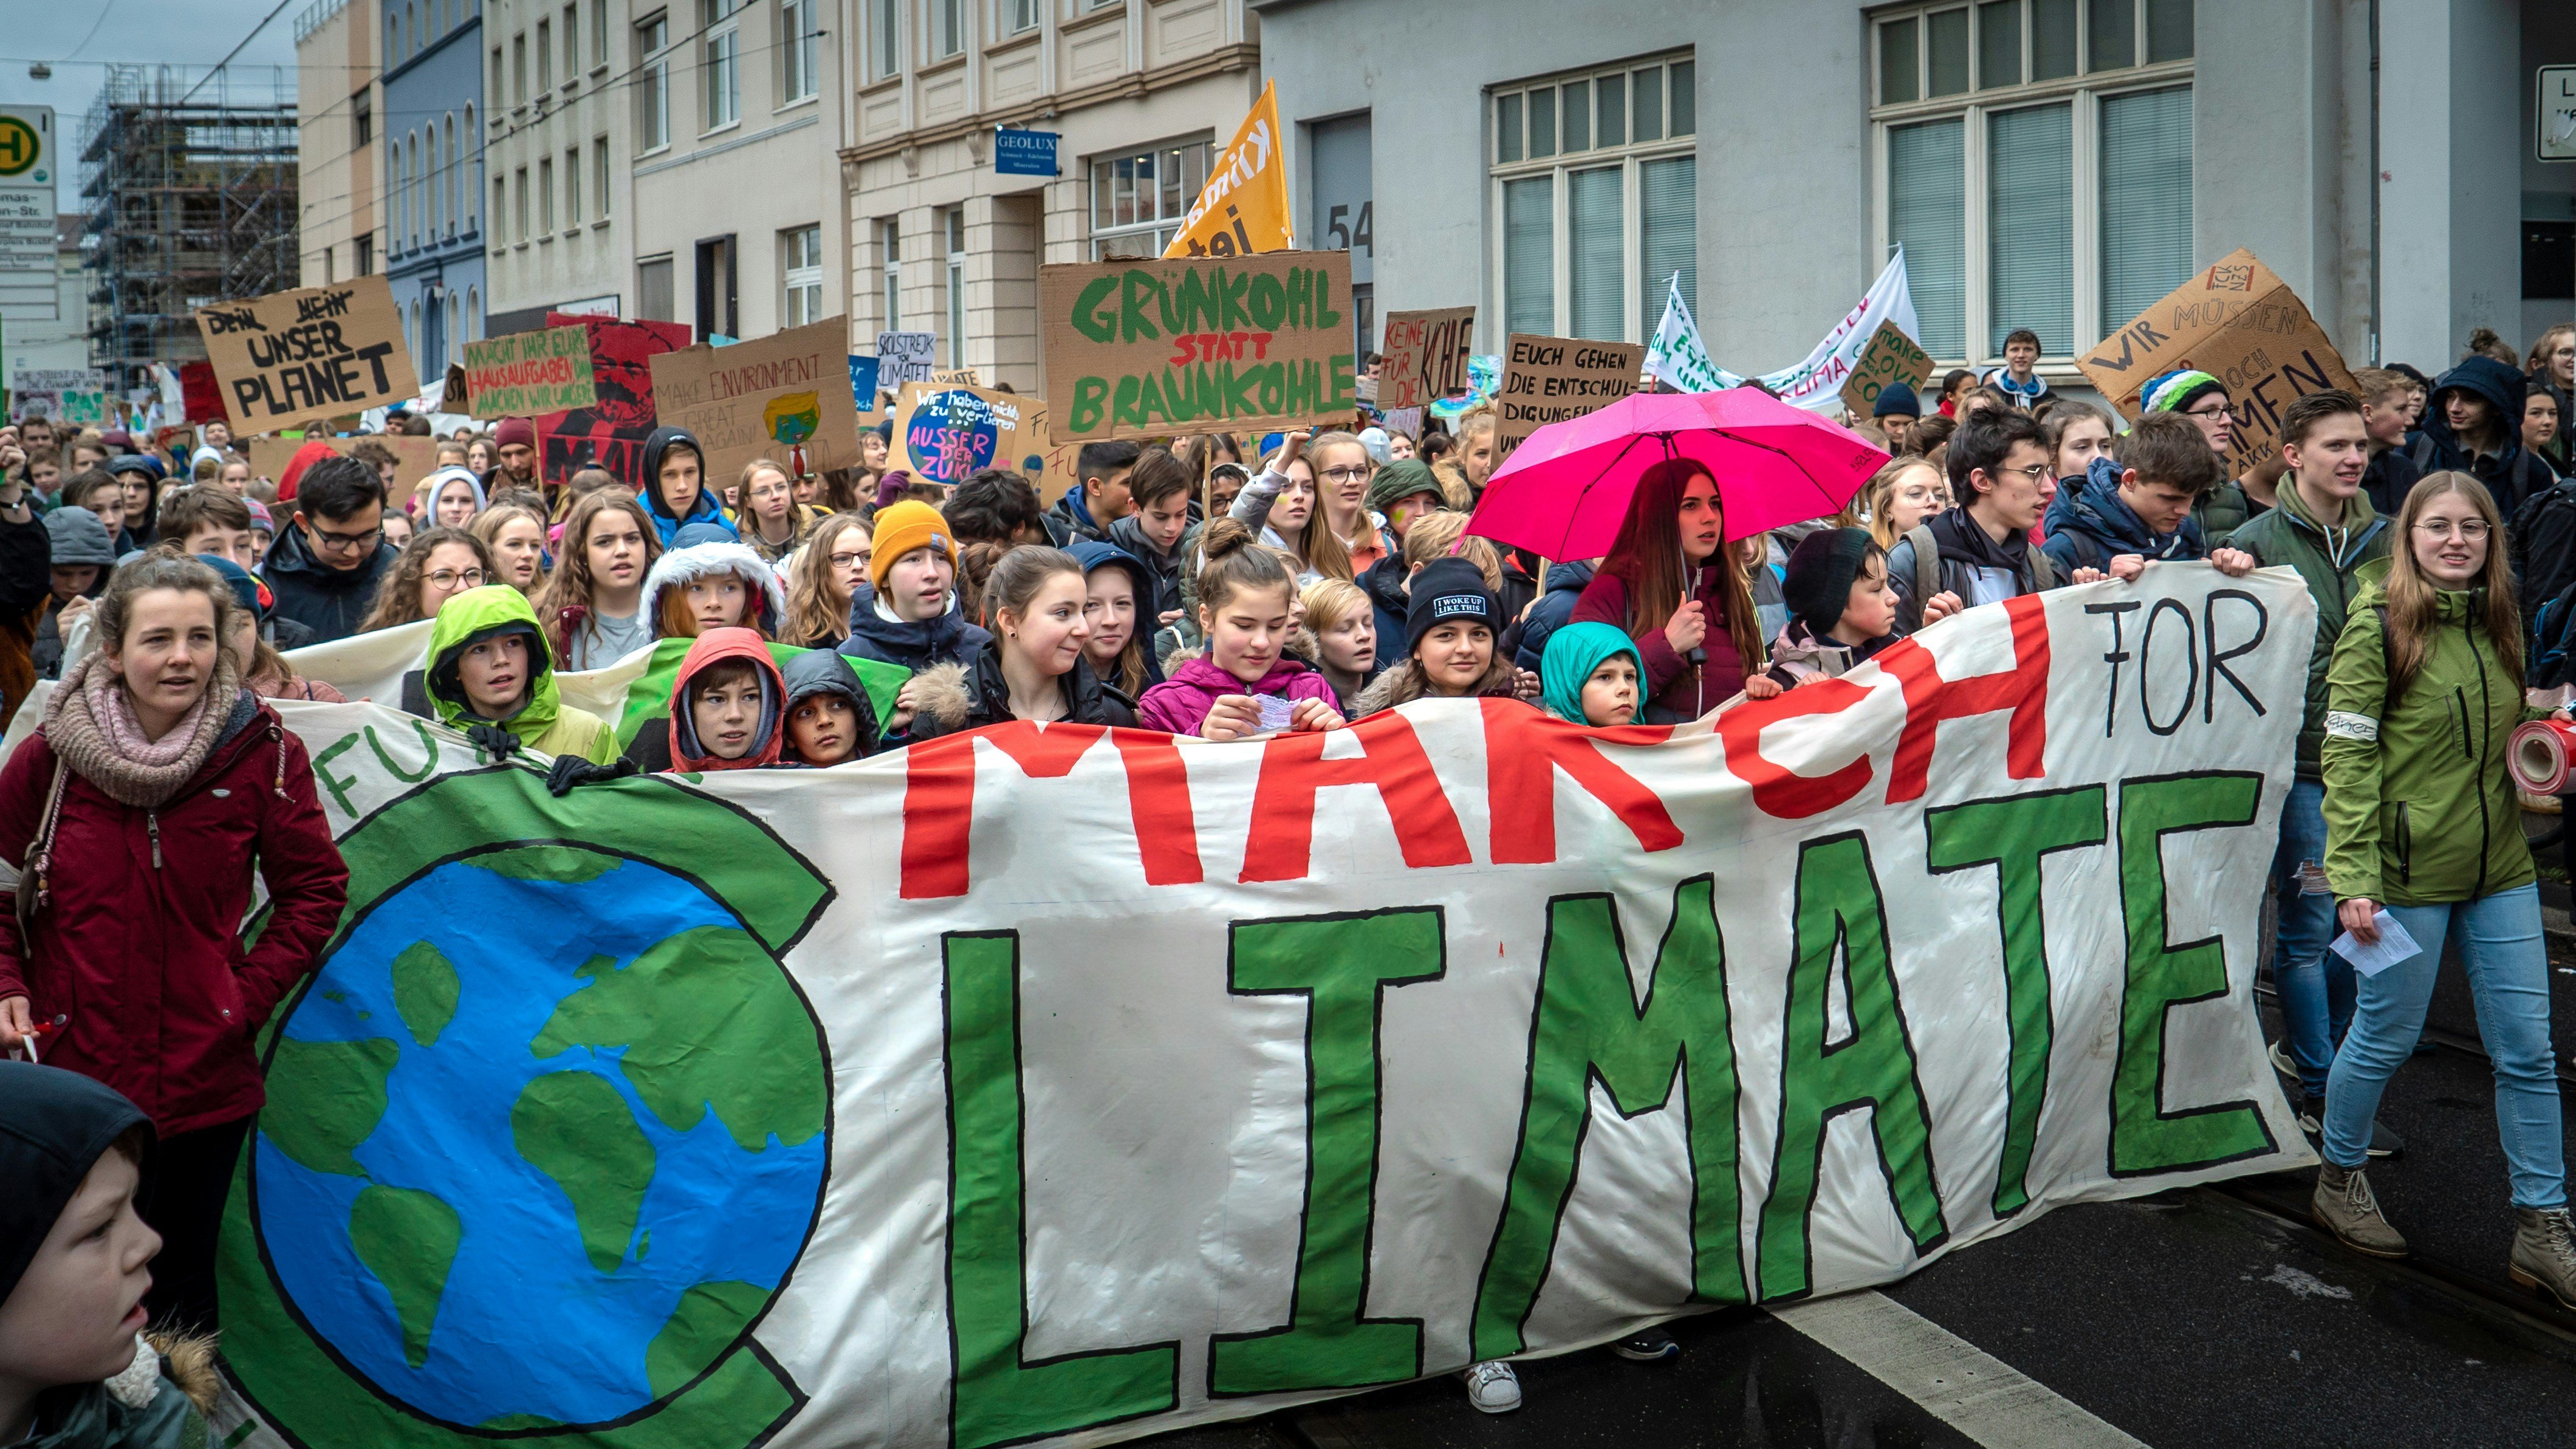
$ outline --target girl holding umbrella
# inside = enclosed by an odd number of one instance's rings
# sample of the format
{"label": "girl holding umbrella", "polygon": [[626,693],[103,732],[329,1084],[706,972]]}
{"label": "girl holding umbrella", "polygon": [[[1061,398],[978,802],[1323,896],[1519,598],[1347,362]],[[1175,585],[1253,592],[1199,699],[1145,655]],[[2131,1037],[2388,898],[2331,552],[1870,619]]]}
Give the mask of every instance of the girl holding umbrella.
{"label": "girl holding umbrella", "polygon": [[1612,548],[1573,610],[1571,622],[1602,622],[1621,628],[1637,641],[1645,666],[1648,722],[1675,723],[1693,720],[1740,691],[1759,699],[1778,694],[1779,685],[1761,674],[1768,664],[1751,593],[1735,550],[1725,547],[1725,527],[1716,484],[1705,464],[1678,456],[1652,464],[1638,480]]}

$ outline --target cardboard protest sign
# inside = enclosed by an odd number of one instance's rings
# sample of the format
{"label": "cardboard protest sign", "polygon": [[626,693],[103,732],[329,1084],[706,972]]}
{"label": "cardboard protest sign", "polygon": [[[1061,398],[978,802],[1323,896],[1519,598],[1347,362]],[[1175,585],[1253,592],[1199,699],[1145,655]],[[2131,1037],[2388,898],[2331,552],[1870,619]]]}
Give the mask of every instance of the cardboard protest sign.
{"label": "cardboard protest sign", "polygon": [[877,387],[880,391],[892,391],[906,381],[929,380],[934,368],[935,336],[930,331],[884,331],[877,334]]}
{"label": "cardboard protest sign", "polygon": [[1469,389],[1468,360],[1472,353],[1475,307],[1389,313],[1387,319],[1375,402],[1384,410],[1421,406],[1451,393]]}
{"label": "cardboard protest sign", "polygon": [[977,370],[971,368],[934,369],[926,380],[935,385],[974,387],[982,387],[984,384]]}
{"label": "cardboard protest sign", "polygon": [[387,278],[374,275],[316,288],[303,288],[200,308],[195,316],[234,425],[248,431],[271,431],[298,423],[411,400],[420,389]]}
{"label": "cardboard protest sign", "polygon": [[[491,765],[465,736],[381,704],[274,703],[310,753],[319,805],[349,869],[345,915],[270,1020],[265,1102],[235,1169],[219,1245],[228,1392],[213,1436],[239,1447],[453,1442],[496,1420],[701,1449],[779,1442],[947,1449],[1137,1438],[1521,1355],[1572,1351],[1684,1314],[1883,1285],[2058,1207],[2313,1164],[2252,1010],[2260,911],[2293,759],[2316,607],[2293,575],[2157,562],[2144,575],[1964,610],[1842,676],[1675,729],[1579,729],[1513,700],[1417,700],[1338,731],[1235,742],[1011,721],[821,772],[656,775],[549,795],[537,764]],[[290,655],[299,672],[381,700],[418,660],[425,623]],[[616,720],[667,645],[558,681],[566,701]],[[39,692],[6,743],[44,720]]]}
{"label": "cardboard protest sign", "polygon": [[465,344],[463,366],[467,408],[479,419],[535,415],[589,407],[597,401],[588,333],[584,327],[568,325],[534,330]]}
{"label": "cardboard protest sign", "polygon": [[851,389],[855,410],[864,417],[872,417],[880,413],[876,383],[879,369],[878,358],[853,353],[848,356],[848,363]]}
{"label": "cardboard protest sign", "polygon": [[1497,396],[1496,464],[1542,425],[1579,417],[1626,397],[1637,388],[1646,348],[1642,345],[1514,333],[1508,337],[1500,392]]}
{"label": "cardboard protest sign", "polygon": [[588,334],[595,401],[588,407],[536,417],[542,478],[558,485],[584,467],[601,467],[641,493],[645,484],[641,471],[642,448],[657,423],[649,357],[689,345],[693,330],[685,324],[653,321],[620,321],[614,318],[549,312],[548,327],[579,326]]}
{"label": "cardboard protest sign", "polygon": [[435,469],[437,439],[394,434],[375,434],[347,437],[310,435],[292,438],[263,434],[236,441],[251,465],[254,476],[278,480],[295,453],[308,441],[324,442],[346,457],[359,443],[375,443],[391,451],[398,460],[396,477],[388,503],[399,509],[409,497],[409,489]]}
{"label": "cardboard protest sign", "polygon": [[2235,423],[2226,467],[2233,477],[2276,448],[2281,411],[2298,397],[2330,389],[2354,390],[2355,384],[2338,352],[2298,296],[2249,251],[2241,248],[2197,274],[2078,359],[2081,371],[2130,421],[2138,418],[2144,384],[2165,372],[2184,367],[2210,373],[2226,386]]}
{"label": "cardboard protest sign", "polygon": [[1056,408],[1052,426],[1064,438],[1086,441],[1212,430],[1243,432],[1346,418],[1354,409],[1348,252],[1281,252],[1234,258],[1165,258],[1042,267],[1040,297],[1048,396]]}
{"label": "cardboard protest sign", "polygon": [[1934,359],[1891,321],[1882,321],[1854,361],[1853,371],[1840,390],[1846,410],[1860,417],[1868,418],[1881,390],[1893,382],[1920,390],[1934,372]]}
{"label": "cardboard protest sign", "polygon": [[847,390],[847,322],[839,317],[721,348],[703,345],[657,354],[650,359],[656,411],[662,424],[692,431],[705,451],[704,469],[709,480],[732,480],[750,461],[767,456],[799,476],[858,465],[857,414]]}
{"label": "cardboard protest sign", "polygon": [[1034,486],[1045,469],[1048,438],[1045,400],[976,387],[914,382],[900,389],[894,415],[894,447],[887,467],[907,471],[924,480],[953,486],[990,467],[1027,473]]}
{"label": "cardboard protest sign", "polygon": [[104,370],[95,368],[19,369],[10,374],[9,387],[11,413],[20,418],[40,416],[78,425],[103,424],[108,412],[107,384]]}

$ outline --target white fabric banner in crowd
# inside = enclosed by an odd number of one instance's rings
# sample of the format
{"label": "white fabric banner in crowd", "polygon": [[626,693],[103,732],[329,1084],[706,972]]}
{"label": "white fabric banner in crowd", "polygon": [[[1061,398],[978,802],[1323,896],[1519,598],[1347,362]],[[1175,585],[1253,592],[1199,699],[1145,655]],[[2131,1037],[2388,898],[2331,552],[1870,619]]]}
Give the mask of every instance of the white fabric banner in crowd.
{"label": "white fabric banner in crowd", "polygon": [[2300,718],[2315,610],[2295,574],[2153,563],[2137,586],[2103,582],[1968,611],[1834,679],[1678,729],[1577,730],[1510,700],[1426,700],[1337,731],[1230,744],[1081,726],[1006,725],[837,768],[635,778],[550,797],[532,764],[483,764],[463,737],[375,704],[278,706],[305,744],[353,877],[342,927],[263,1035],[268,1094],[227,1213],[222,1280],[227,1445],[922,1446],[1108,1442],[1452,1370],[1480,1358],[1583,1350],[1680,1313],[1879,1285],[2053,1207],[2313,1162],[2268,1066],[2251,1001],[2258,912]]}
{"label": "white fabric banner in crowd", "polygon": [[1910,338],[1919,339],[1920,324],[1911,299],[1903,251],[1901,245],[1856,307],[1835,325],[1801,364],[1756,379],[1785,401],[1816,412],[1837,412],[1844,406],[1840,393],[1858,358],[1882,321],[1891,321]]}
{"label": "white fabric banner in crowd", "polygon": [[1743,385],[1743,378],[1717,367],[1711,359],[1680,287],[1680,271],[1676,271],[1669,280],[1666,307],[1645,354],[1645,371],[1684,393],[1713,392]]}

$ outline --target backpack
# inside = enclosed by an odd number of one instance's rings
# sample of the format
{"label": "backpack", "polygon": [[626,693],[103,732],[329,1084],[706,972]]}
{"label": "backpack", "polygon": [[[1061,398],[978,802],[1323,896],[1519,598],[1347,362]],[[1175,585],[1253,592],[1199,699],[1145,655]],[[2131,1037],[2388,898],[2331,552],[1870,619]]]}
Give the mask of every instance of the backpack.
{"label": "backpack", "polygon": [[2525,678],[2526,688],[2550,690],[2576,680],[2576,581],[2572,581],[2529,616]]}
{"label": "backpack", "polygon": [[[1916,583],[1915,605],[1919,613],[1923,603],[1942,591],[1939,566],[1939,549],[1928,524],[1920,524],[1905,535],[1903,541],[1913,546]],[[2032,567],[2032,592],[2044,592],[2058,587],[2053,562],[2042,549],[2031,545],[2026,551]]]}

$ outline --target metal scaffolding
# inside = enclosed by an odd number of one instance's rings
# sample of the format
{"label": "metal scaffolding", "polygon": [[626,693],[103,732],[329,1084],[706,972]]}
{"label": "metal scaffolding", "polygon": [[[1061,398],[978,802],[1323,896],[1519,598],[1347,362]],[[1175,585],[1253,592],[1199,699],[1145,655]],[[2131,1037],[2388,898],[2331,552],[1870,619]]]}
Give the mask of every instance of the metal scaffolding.
{"label": "metal scaffolding", "polygon": [[297,284],[298,140],[292,71],[282,68],[228,69],[194,77],[176,67],[113,66],[83,125],[84,266],[90,276],[90,347],[93,364],[113,371],[117,388],[146,385],[150,362],[200,359],[206,354],[191,314],[199,305],[287,289]]}

